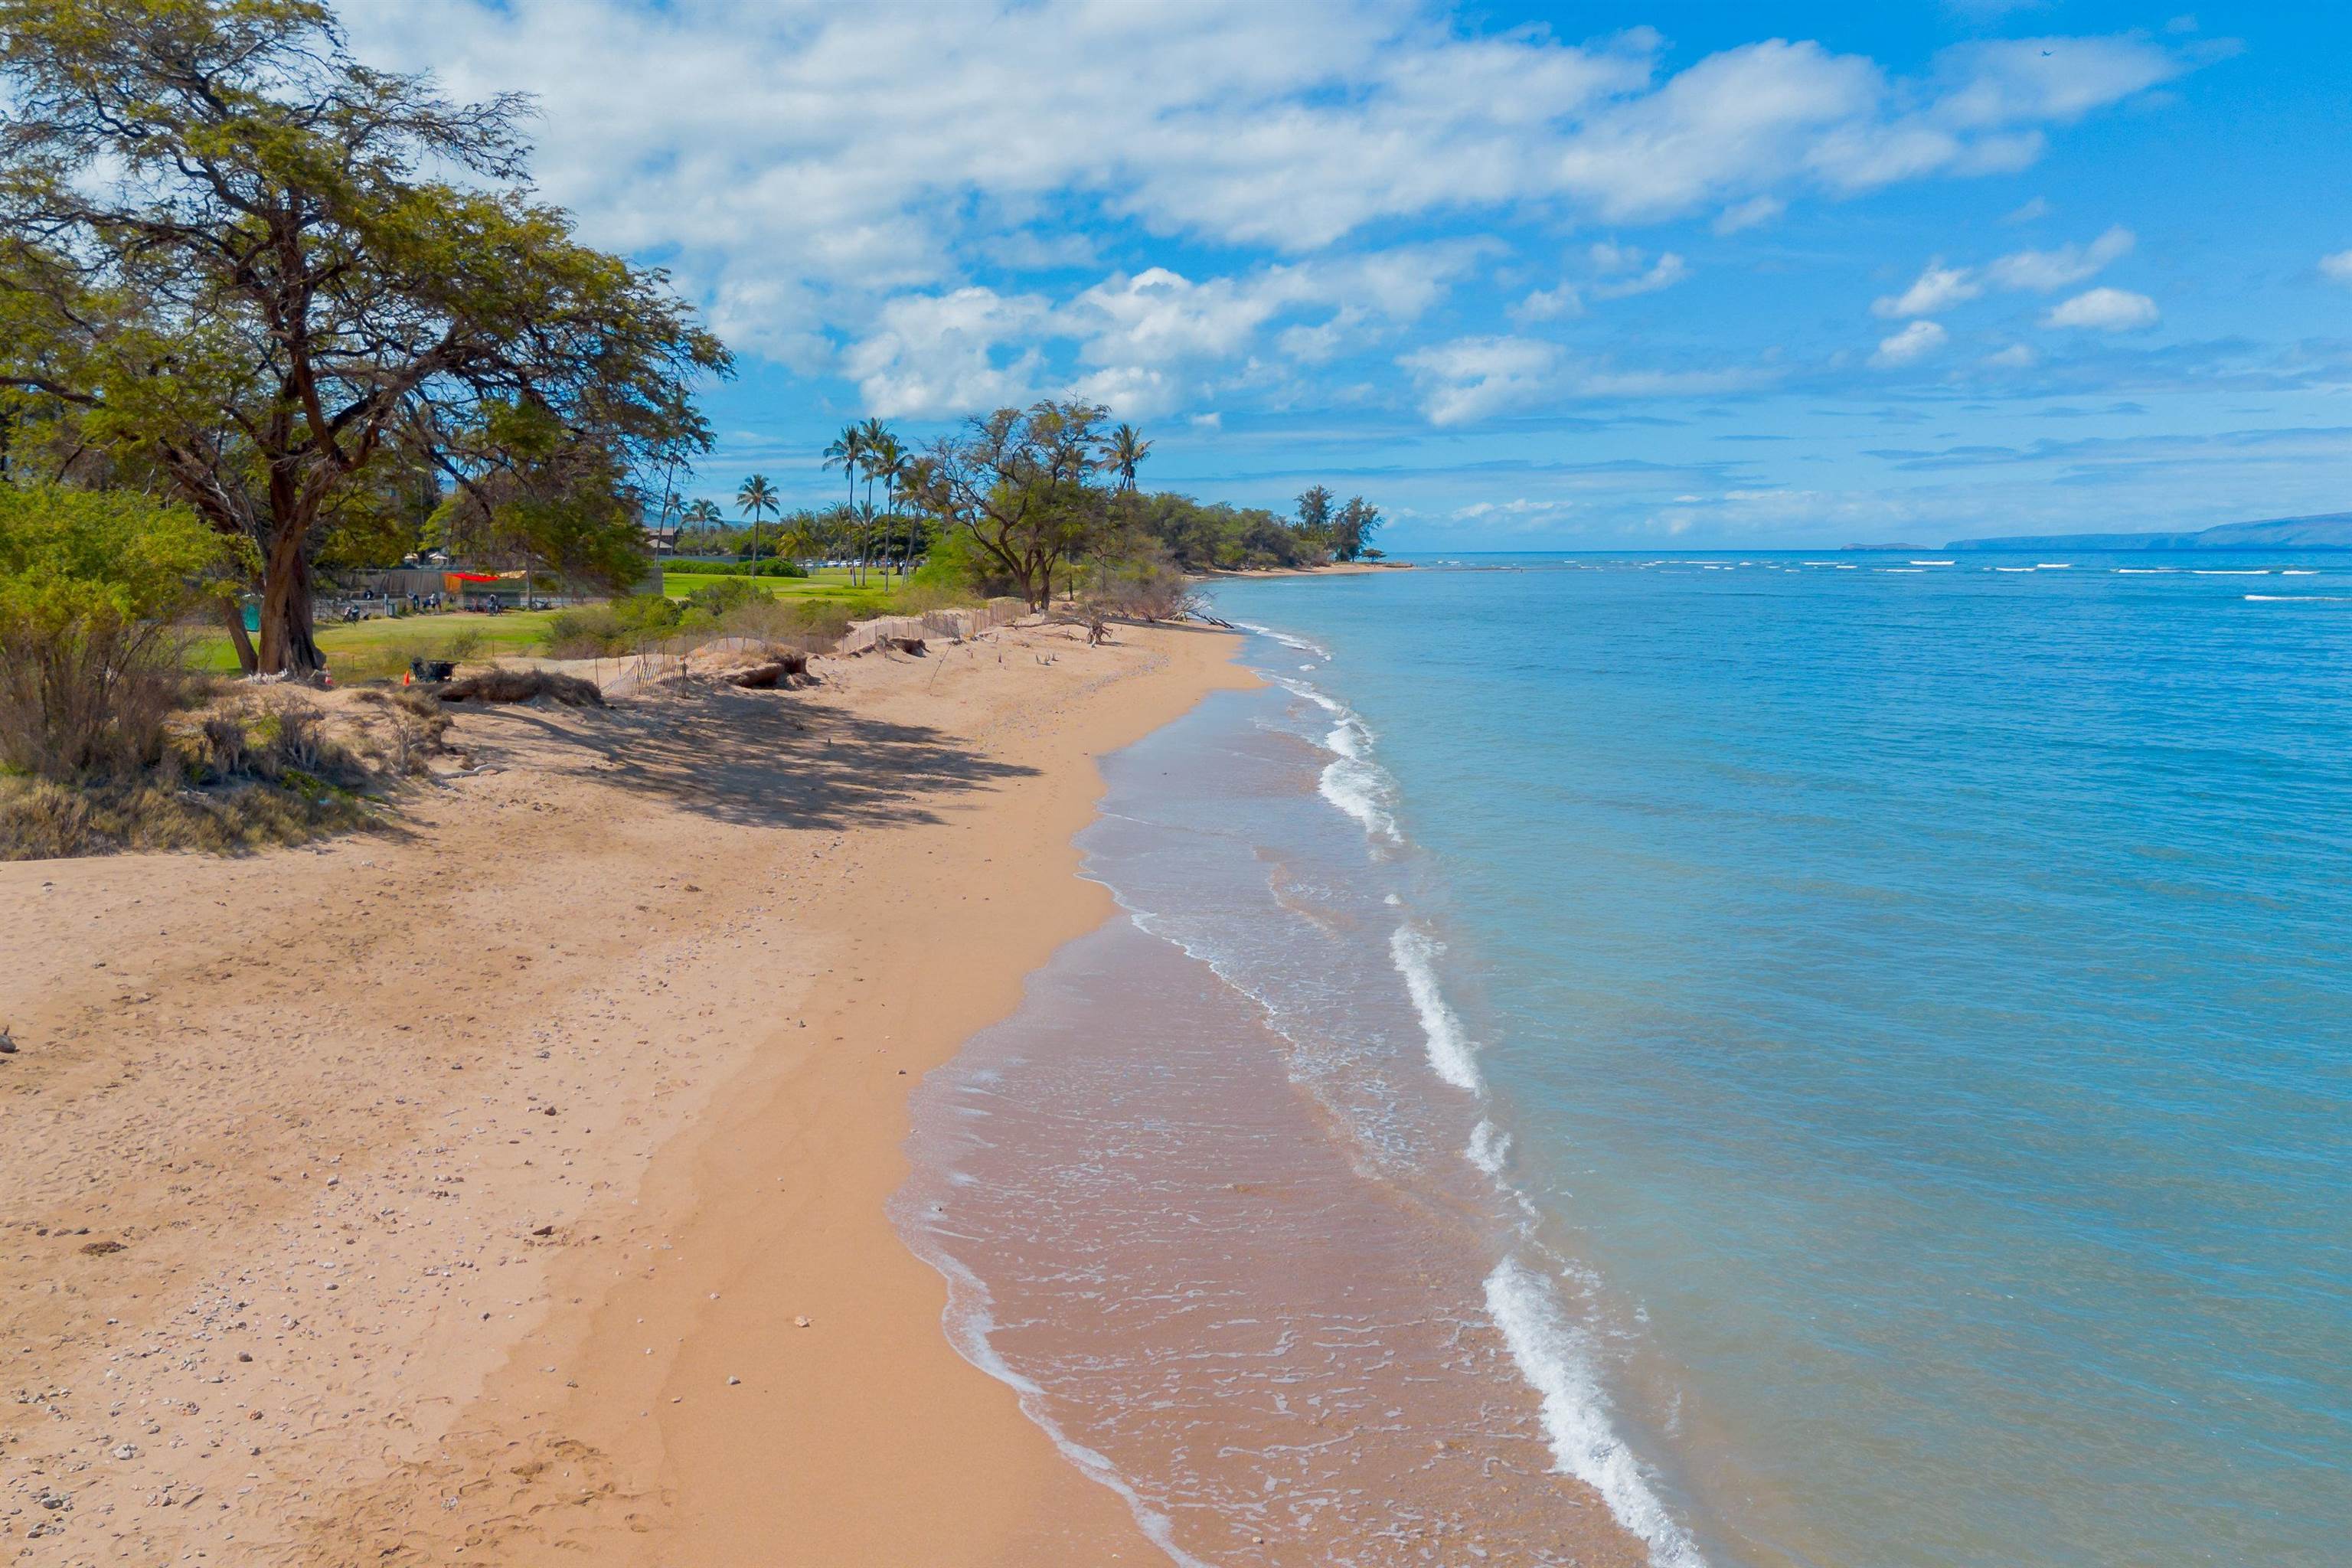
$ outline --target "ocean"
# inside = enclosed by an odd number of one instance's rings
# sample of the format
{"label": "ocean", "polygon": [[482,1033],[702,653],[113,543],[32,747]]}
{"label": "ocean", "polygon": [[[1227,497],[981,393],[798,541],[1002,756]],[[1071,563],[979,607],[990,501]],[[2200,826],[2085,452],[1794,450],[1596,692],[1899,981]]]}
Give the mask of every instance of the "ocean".
{"label": "ocean", "polygon": [[1810,1564],[1843,1568],[2341,1563],[2352,1520],[2352,561],[2341,556],[1831,554],[1470,557],[1374,575],[1218,584],[1265,689],[1223,694],[1107,763],[1104,814],[1079,842],[1125,913],[1034,975],[1024,1005],[920,1089],[900,1228],[951,1280],[950,1331],[1181,1563]]}

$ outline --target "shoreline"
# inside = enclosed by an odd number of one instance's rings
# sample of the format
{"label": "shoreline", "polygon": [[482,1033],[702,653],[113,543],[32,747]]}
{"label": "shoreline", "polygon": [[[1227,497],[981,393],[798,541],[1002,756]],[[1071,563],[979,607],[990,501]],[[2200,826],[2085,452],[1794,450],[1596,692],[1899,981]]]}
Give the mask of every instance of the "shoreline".
{"label": "shoreline", "polygon": [[[446,1561],[1087,1563],[1158,1560],[1118,1498],[1070,1466],[1003,1385],[956,1354],[940,1325],[946,1285],[890,1228],[912,1086],[1018,1003],[1026,975],[1113,910],[1071,844],[1102,792],[1094,761],[1250,676],[1233,663],[1240,640],[1195,627],[1123,628],[1110,649],[1041,627],[911,660],[826,660],[826,685],[786,700],[740,692],[585,718],[519,710],[463,717],[455,739],[485,771],[445,779],[387,832],[237,860],[135,856],[0,867],[11,902],[53,913],[0,939],[20,1053],[0,1079],[26,1178],[0,1200],[16,1289],[17,1382],[41,1395],[5,1418],[0,1541],[36,1561],[203,1549],[258,1563]],[[172,942],[226,918],[244,938]]]}

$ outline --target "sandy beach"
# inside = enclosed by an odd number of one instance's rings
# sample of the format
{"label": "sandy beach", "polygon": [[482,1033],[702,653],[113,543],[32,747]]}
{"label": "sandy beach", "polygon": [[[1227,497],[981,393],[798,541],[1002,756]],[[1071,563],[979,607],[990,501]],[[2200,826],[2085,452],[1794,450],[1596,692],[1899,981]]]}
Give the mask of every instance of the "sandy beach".
{"label": "sandy beach", "polygon": [[826,660],[814,690],[646,699],[601,714],[526,709],[465,712],[443,777],[407,798],[385,831],[241,858],[139,856],[0,866],[0,973],[17,1054],[0,1058],[10,1178],[0,1195],[9,1402],[0,1405],[0,1559],[29,1563],[1103,1563],[1156,1559],[1118,1499],[1065,1461],[1003,1386],[959,1359],[940,1331],[943,1287],[888,1226],[911,1086],[1017,1001],[1024,974],[1110,910],[1068,845],[1100,790],[1093,762],[1244,676],[1223,634],[1162,626],[1093,649],[1062,628],[1003,633],[924,658]]}

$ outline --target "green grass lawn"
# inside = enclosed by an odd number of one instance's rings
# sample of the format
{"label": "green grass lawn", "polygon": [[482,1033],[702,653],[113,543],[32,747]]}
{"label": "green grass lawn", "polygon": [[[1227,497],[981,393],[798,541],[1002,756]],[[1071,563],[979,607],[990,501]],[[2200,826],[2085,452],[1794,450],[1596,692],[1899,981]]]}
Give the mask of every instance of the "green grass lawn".
{"label": "green grass lawn", "polygon": [[887,580],[878,573],[867,574],[865,585],[853,585],[846,569],[820,569],[806,578],[775,577],[740,578],[665,568],[664,591],[672,597],[684,597],[699,589],[731,581],[750,582],[780,599],[838,604],[858,616],[888,613],[901,580],[895,577]]}
{"label": "green grass lawn", "polygon": [[[316,635],[331,673],[341,680],[394,678],[411,657],[448,658],[461,652],[470,658],[536,652],[545,626],[554,611],[515,611],[494,616],[477,613],[448,613],[331,624],[319,628]],[[207,672],[236,673],[239,668],[233,643],[224,632],[204,634],[192,651],[192,667]]]}
{"label": "green grass lawn", "polygon": [[[332,674],[341,681],[396,678],[410,658],[419,657],[474,658],[537,654],[551,611],[512,611],[501,614],[448,613],[331,624],[318,628],[317,638]],[[665,570],[664,592],[680,599],[698,589],[731,581],[749,581],[780,599],[835,606],[856,618],[892,613],[902,580],[872,573],[864,585],[854,585],[845,569],[820,569],[806,578],[765,577],[751,579]],[[191,652],[191,667],[206,672],[234,674],[239,668],[234,647],[225,632],[206,632],[199,637]]]}

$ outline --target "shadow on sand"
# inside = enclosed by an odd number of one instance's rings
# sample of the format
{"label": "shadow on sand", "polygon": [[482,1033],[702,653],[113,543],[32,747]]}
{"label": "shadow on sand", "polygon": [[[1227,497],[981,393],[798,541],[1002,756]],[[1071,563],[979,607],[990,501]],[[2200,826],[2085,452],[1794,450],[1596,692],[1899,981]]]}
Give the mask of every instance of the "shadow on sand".
{"label": "shadow on sand", "polygon": [[978,757],[961,738],[930,727],[883,721],[798,702],[787,692],[749,692],[722,687],[661,695],[595,713],[552,712],[527,707],[488,709],[465,739],[480,761],[587,774],[723,822],[746,826],[826,829],[940,820],[932,806],[946,797],[996,787],[1036,774],[1037,769]]}

